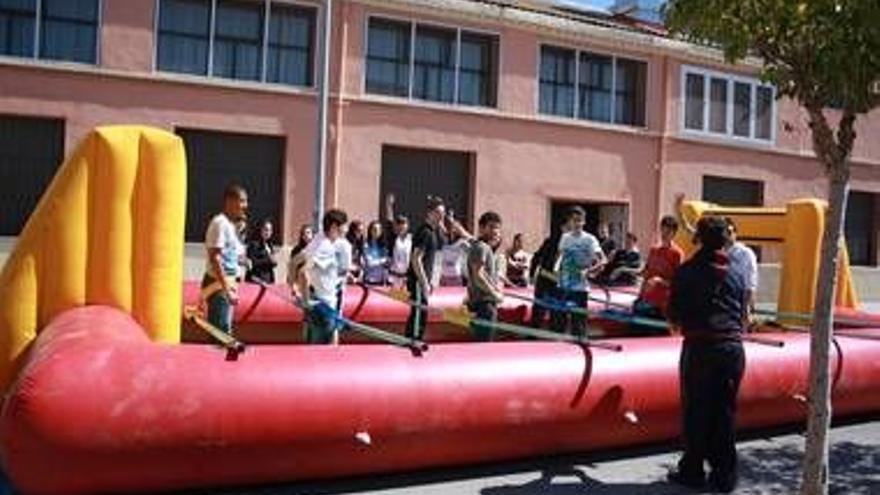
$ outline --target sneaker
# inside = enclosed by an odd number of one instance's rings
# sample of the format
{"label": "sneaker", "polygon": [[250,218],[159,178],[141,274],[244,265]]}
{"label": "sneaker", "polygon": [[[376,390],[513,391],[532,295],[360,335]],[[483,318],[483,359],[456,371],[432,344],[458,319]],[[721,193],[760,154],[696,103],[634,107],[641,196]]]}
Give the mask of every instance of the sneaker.
{"label": "sneaker", "polygon": [[706,481],[705,476],[702,475],[686,474],[678,469],[670,469],[667,475],[667,480],[673,483],[687,487],[700,489],[706,487]]}

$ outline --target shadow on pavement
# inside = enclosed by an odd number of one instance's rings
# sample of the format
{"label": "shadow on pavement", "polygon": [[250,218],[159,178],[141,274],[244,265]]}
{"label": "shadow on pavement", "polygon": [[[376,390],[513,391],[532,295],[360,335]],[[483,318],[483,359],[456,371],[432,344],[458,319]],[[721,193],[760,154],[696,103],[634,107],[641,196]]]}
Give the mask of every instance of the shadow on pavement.
{"label": "shadow on pavement", "polygon": [[[175,492],[180,495],[336,495],[412,488],[413,493],[418,493],[421,486],[532,473],[539,477],[523,484],[503,484],[481,488],[480,495],[529,495],[533,494],[562,495],[576,494],[591,495],[672,495],[697,493],[668,483],[660,475],[653,479],[640,472],[632,472],[632,482],[604,482],[590,477],[583,469],[601,464],[659,455],[652,472],[665,473],[671,463],[669,444],[577,455],[562,455],[522,461],[430,470],[327,481],[226,489],[217,489]],[[764,440],[760,446],[740,446],[740,486],[735,493],[745,495],[796,494],[801,474],[803,440],[778,442],[772,438],[780,434],[791,434],[796,428],[789,427],[752,432],[743,437]],[[880,450],[875,446],[843,441],[831,445],[831,494],[861,495],[880,494]],[[854,424],[870,419],[877,420],[874,414],[871,418],[864,417],[835,422],[839,425]]]}
{"label": "shadow on pavement", "polygon": [[607,483],[596,480],[588,476],[575,466],[565,467],[560,466],[543,470],[539,478],[521,485],[503,485],[481,489],[481,495],[532,495],[536,494],[557,495],[612,495],[617,494],[640,495],[674,495],[688,493],[693,493],[691,491],[668,483],[664,481],[655,481],[640,483]]}
{"label": "shadow on pavement", "polygon": [[[738,493],[749,494],[756,493],[796,493],[800,482],[803,453],[800,446],[788,444],[778,447],[757,447],[740,450],[741,463],[740,468],[741,488]],[[849,442],[840,442],[832,445],[830,453],[830,494],[866,495],[880,493],[880,450],[875,446],[865,445]]]}
{"label": "shadow on pavement", "polygon": [[[507,484],[481,489],[481,495],[669,495],[696,493],[696,491],[673,485],[661,480],[638,483],[601,482],[588,476],[574,465],[544,468],[539,478],[520,485]],[[790,444],[777,447],[754,447],[740,450],[740,486],[734,493],[745,495],[750,494],[788,494],[797,493],[801,475],[802,451],[797,445]],[[830,493],[844,495],[867,495],[880,493],[880,451],[876,447],[848,442],[841,442],[833,446],[830,453],[831,469],[831,480]]]}

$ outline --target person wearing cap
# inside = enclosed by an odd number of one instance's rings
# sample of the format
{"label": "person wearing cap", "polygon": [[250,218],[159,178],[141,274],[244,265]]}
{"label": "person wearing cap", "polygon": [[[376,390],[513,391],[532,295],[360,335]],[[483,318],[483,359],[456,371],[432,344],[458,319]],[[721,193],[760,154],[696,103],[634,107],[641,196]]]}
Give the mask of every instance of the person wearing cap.
{"label": "person wearing cap", "polygon": [[[668,315],[671,322],[680,327],[684,338],[680,356],[680,380],[683,421],[684,452],[677,465],[667,476],[671,482],[702,489],[708,482],[711,489],[724,493],[733,492],[737,483],[737,457],[735,443],[736,400],[745,365],[742,337],[745,327],[748,301],[746,276],[737,265],[732,264],[726,249],[730,241],[728,223],[721,217],[702,217],[697,225],[696,236],[700,249],[678,269],[672,281]],[[711,468],[708,481],[703,468],[706,460]]]}

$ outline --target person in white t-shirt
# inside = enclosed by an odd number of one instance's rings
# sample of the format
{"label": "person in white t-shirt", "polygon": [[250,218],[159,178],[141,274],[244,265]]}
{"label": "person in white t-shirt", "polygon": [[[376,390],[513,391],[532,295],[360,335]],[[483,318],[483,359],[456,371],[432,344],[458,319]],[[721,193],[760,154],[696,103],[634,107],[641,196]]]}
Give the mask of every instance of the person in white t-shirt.
{"label": "person in white t-shirt", "polygon": [[326,212],[322,220],[322,230],[292,262],[293,274],[291,278],[296,282],[293,287],[294,294],[306,304],[305,341],[311,344],[338,344],[338,318],[339,284],[344,281],[345,257],[339,241],[343,239],[348,218],[344,210],[332,209]]}
{"label": "person in white t-shirt", "polygon": [[[558,251],[558,286],[562,302],[569,304],[576,308],[586,309],[588,300],[589,288],[588,278],[600,272],[605,263],[606,259],[599,242],[592,234],[584,231],[586,216],[585,211],[580,206],[574,206],[567,211],[566,220],[571,230],[563,234],[560,239]],[[572,332],[579,336],[586,336],[586,318],[581,314],[557,310],[554,314],[554,329],[565,333],[570,322]]]}
{"label": "person in white t-shirt", "polygon": [[389,270],[389,281],[392,286],[399,287],[405,286],[406,278],[406,274],[410,264],[410,258],[413,244],[412,235],[409,231],[409,225],[407,217],[401,215],[395,218],[394,225],[394,235],[390,244],[391,260]]}
{"label": "person in white t-shirt", "polygon": [[444,245],[436,262],[439,263],[439,270],[434,271],[437,278],[435,285],[442,286],[450,286],[459,287],[467,285],[466,276],[466,262],[470,248],[470,242],[467,238],[457,235],[455,239]]}
{"label": "person in white t-shirt", "polygon": [[755,309],[755,299],[759,280],[757,259],[756,255],[752,249],[743,243],[737,240],[737,228],[735,223],[729,216],[726,220],[728,227],[730,243],[727,247],[727,252],[730,262],[731,268],[736,270],[743,274],[746,286],[749,314]]}
{"label": "person in white t-shirt", "polygon": [[238,235],[236,224],[245,220],[248,206],[248,197],[244,188],[236,184],[231,184],[224,190],[224,205],[223,212],[214,216],[208,226],[205,237],[205,245],[207,253],[206,267],[201,286],[201,295],[207,309],[207,320],[216,327],[228,333],[232,333],[233,307],[238,304],[237,284],[240,277],[240,264],[244,258],[245,248]]}
{"label": "person in white t-shirt", "polygon": [[387,250],[390,256],[388,270],[388,283],[394,287],[403,287],[406,282],[406,275],[409,268],[413,242],[413,238],[409,230],[409,220],[405,215],[395,214],[396,196],[392,193],[388,193],[385,199],[385,218],[383,223],[384,241]]}

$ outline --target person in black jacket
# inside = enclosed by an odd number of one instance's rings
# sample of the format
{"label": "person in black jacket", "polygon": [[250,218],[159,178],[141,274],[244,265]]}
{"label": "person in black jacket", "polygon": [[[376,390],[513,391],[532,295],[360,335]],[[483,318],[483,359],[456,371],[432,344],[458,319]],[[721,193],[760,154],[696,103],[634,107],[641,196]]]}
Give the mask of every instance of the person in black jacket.
{"label": "person in black jacket", "polygon": [[275,258],[275,248],[272,243],[273,229],[273,224],[270,219],[265,219],[261,224],[255,235],[247,245],[247,256],[251,263],[246,275],[245,279],[250,282],[256,282],[260,281],[269,284],[273,284],[275,280],[274,270],[277,265]]}
{"label": "person in black jacket", "polygon": [[[552,232],[543,242],[532,258],[529,271],[529,276],[534,282],[534,299],[543,301],[558,299],[557,282],[554,271],[557,258],[560,239],[563,233],[569,230],[568,222],[563,222],[556,232]],[[530,325],[534,328],[542,328],[549,312],[548,308],[539,304],[532,304]]]}
{"label": "person in black jacket", "polygon": [[670,322],[679,326],[684,337],[680,358],[680,381],[683,418],[684,452],[675,470],[669,471],[669,481],[693,487],[703,487],[706,483],[704,460],[712,469],[707,481],[713,490],[728,494],[735,489],[737,482],[737,457],[735,443],[736,400],[745,365],[742,337],[746,324],[748,302],[745,277],[737,265],[731,265],[725,249],[729,239],[729,232],[726,221],[719,217],[704,217],[698,223],[695,237],[701,249],[677,270],[672,282],[669,315]]}
{"label": "person in black jacket", "polygon": [[446,240],[444,233],[444,220],[446,216],[445,204],[440,198],[428,196],[427,201],[425,221],[417,230],[413,238],[412,253],[406,279],[406,286],[413,304],[406,325],[406,337],[423,341],[428,316],[425,307],[434,288],[433,276],[436,254],[441,250]]}

